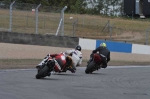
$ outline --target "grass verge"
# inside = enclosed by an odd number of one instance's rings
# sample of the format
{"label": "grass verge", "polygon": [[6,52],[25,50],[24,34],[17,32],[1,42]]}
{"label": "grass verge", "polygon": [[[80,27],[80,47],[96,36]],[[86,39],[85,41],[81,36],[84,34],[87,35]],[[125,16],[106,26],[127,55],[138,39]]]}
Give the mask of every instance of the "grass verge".
{"label": "grass verge", "polygon": [[[43,59],[0,59],[0,69],[24,69],[35,68],[35,66]],[[127,66],[132,65],[136,65],[140,66],[139,65],[141,66],[150,65],[150,62],[141,62],[127,61],[115,61],[113,60],[109,62],[108,65],[109,66]],[[83,67],[87,65],[87,61],[85,60],[84,59],[81,66]]]}
{"label": "grass verge", "polygon": [[43,59],[0,59],[0,69],[24,69],[31,68],[35,68],[35,66]]}

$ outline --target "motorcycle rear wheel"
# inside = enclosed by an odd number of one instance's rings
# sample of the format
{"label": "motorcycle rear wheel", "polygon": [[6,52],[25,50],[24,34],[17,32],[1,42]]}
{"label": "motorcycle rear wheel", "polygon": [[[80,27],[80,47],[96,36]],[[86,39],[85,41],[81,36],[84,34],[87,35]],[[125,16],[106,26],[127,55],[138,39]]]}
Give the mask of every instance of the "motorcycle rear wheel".
{"label": "motorcycle rear wheel", "polygon": [[93,62],[92,60],[87,66],[86,70],[85,71],[86,74],[92,73],[93,72],[92,69],[95,64],[94,60]]}
{"label": "motorcycle rear wheel", "polygon": [[49,69],[50,68],[46,66],[38,72],[36,76],[36,79],[38,79],[48,76],[46,75]]}

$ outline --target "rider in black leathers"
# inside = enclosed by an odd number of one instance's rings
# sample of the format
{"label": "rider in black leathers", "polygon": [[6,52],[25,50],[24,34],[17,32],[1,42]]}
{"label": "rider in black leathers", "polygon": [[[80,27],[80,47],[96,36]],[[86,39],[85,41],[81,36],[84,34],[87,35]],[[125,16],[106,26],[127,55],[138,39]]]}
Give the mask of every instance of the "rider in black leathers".
{"label": "rider in black leathers", "polygon": [[106,68],[107,66],[107,64],[110,60],[110,52],[107,48],[105,43],[101,43],[99,47],[94,50],[93,51],[93,52],[90,57],[91,57],[91,60],[93,58],[93,54],[99,52],[100,56],[102,60],[102,68]]}

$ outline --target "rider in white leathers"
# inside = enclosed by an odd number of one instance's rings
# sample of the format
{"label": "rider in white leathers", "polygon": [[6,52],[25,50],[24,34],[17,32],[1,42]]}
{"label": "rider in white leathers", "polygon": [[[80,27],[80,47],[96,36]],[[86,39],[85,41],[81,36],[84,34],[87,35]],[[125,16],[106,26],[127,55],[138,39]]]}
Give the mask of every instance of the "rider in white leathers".
{"label": "rider in white leathers", "polygon": [[[81,65],[82,61],[82,58],[81,47],[82,46],[78,45],[74,48],[76,49],[68,50],[67,49],[64,53],[65,57],[69,55],[70,57],[70,54],[73,62],[73,67],[74,68],[70,69],[69,68],[67,69],[73,72],[77,71],[76,70],[76,67]],[[35,67],[39,67],[42,66],[45,62],[50,56],[50,54],[49,54]],[[61,51],[61,53],[62,53],[62,52]]]}
{"label": "rider in white leathers", "polygon": [[82,58],[81,47],[82,46],[78,45],[75,47],[75,49],[65,51],[66,56],[67,55],[71,55],[72,56],[73,64],[73,65],[76,70],[76,67],[81,65],[82,61]]}

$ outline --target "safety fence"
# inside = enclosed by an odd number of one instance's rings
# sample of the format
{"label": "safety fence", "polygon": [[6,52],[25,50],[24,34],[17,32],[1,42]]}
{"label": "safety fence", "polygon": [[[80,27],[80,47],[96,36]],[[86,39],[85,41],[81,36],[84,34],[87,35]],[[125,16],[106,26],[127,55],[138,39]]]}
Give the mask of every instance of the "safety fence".
{"label": "safety fence", "polygon": [[0,5],[0,22],[1,20],[0,26],[0,30],[3,31],[17,32],[24,33],[30,33],[35,34],[48,33],[55,34],[61,17],[60,15],[61,11],[62,8],[56,7],[46,6],[40,5],[42,4],[37,5],[24,3],[18,3],[14,1],[15,2],[13,2],[9,4]]}
{"label": "safety fence", "polygon": [[[23,3],[12,2],[9,4],[0,5],[0,31],[8,31],[21,33],[38,34],[56,35],[76,37],[82,38],[82,37],[86,38],[97,39],[105,39],[113,41],[125,41],[131,43],[143,44],[147,44],[148,46],[149,38],[150,38],[149,33],[150,31],[146,31],[149,29],[150,23],[148,22],[144,23],[144,27],[143,24],[144,21],[135,22],[133,19],[133,22],[129,22],[125,20],[114,19],[106,18],[109,16],[105,16],[101,15],[101,16],[92,15],[69,13],[65,13],[65,14],[62,12],[65,7],[63,8],[58,7],[44,6],[40,4],[38,5],[29,4]],[[136,24],[138,24],[138,28],[137,29]]]}

